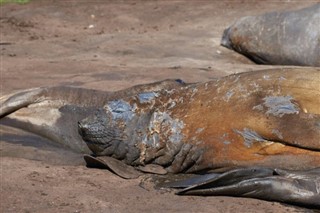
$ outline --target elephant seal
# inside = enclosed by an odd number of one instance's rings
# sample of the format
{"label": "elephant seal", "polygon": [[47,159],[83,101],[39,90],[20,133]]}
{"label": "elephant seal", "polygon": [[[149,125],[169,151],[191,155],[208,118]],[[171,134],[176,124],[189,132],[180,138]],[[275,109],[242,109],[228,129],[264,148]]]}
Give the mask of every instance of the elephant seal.
{"label": "elephant seal", "polygon": [[150,163],[164,166],[168,172],[176,173],[183,172],[195,172],[206,169],[233,167],[259,166],[288,169],[310,169],[320,166],[320,71],[315,69],[277,69],[237,74],[208,82],[192,84],[174,89],[164,89],[157,92],[140,93],[136,95],[107,102],[104,107],[100,109],[93,115],[79,122],[79,132],[93,153],[98,156],[111,156],[133,166],[145,165]]}
{"label": "elephant seal", "polygon": [[[5,124],[19,126],[83,152],[92,154],[84,156],[87,164],[92,167],[107,168],[125,178],[135,178],[145,171],[153,173],[190,173],[205,172],[214,169],[222,169],[227,171],[233,168],[240,169],[238,174],[243,174],[241,169],[261,167],[267,169],[301,170],[301,174],[311,177],[307,170],[318,168],[320,164],[320,69],[295,69],[275,69],[236,74],[206,82],[189,84],[179,81],[170,80],[152,84],[144,85],[113,93],[65,87],[37,88],[8,95],[0,99],[1,105],[0,118]],[[276,191],[286,190],[294,196],[303,197],[311,190],[319,194],[319,180],[310,178],[308,183],[298,180],[296,184],[288,187],[285,183],[289,180],[287,176],[282,180],[270,178],[271,189],[262,184],[256,186],[261,193],[251,193],[253,198],[268,199],[269,190],[278,195],[275,200],[306,205],[311,202],[315,205],[319,204],[313,197],[293,201],[293,197],[286,200],[281,199],[285,194]],[[248,194],[255,186],[255,173],[250,173],[243,178],[249,180]],[[201,178],[190,183],[202,184],[210,179]],[[228,185],[233,176],[221,181]],[[128,164],[140,170],[136,173]],[[83,150],[85,143],[90,150]],[[235,192],[235,187],[229,193]],[[297,187],[302,190],[296,192]]]}
{"label": "elephant seal", "polygon": [[315,66],[320,66],[320,29],[319,25],[320,21],[320,2],[310,7],[294,11],[276,12],[267,13],[259,16],[250,16],[241,18],[224,31],[221,43],[221,45],[234,50],[244,55],[255,62],[259,64],[288,65]]}

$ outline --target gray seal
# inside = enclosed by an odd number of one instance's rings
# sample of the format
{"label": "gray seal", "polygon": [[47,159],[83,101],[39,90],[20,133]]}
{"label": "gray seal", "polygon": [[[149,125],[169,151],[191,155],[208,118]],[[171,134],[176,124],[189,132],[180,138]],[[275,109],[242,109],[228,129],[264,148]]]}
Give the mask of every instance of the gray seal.
{"label": "gray seal", "polygon": [[259,64],[286,65],[315,66],[320,66],[320,29],[319,25],[320,21],[320,2],[310,7],[294,11],[272,12],[257,16],[250,16],[241,18],[224,31],[221,43],[221,45],[234,50],[244,55],[255,62]]}

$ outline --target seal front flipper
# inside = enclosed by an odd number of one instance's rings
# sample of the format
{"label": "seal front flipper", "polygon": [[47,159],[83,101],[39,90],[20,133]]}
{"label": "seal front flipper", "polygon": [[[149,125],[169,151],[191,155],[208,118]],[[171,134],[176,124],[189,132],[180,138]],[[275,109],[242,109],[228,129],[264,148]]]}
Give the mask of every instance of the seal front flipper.
{"label": "seal front flipper", "polygon": [[116,159],[111,157],[105,156],[94,157],[90,155],[84,155],[84,159],[86,162],[88,167],[96,168],[107,169],[119,176],[126,179],[133,179],[137,178],[143,174],[131,166],[127,165],[124,163]]}
{"label": "seal front flipper", "polygon": [[124,163],[123,162],[112,157],[104,156],[99,156],[95,157],[91,155],[84,155],[84,160],[86,161],[87,167],[94,168],[108,169],[109,170],[119,176],[125,179],[133,179],[137,178],[145,173],[158,174],[162,175],[167,174],[167,171],[162,167],[160,165],[150,164],[143,166],[139,166],[135,168]]}
{"label": "seal front flipper", "polygon": [[166,169],[165,170],[162,166],[155,164],[147,164],[147,165],[135,167],[138,168],[136,169],[142,172],[147,173],[155,174],[164,175],[168,173]]}
{"label": "seal front flipper", "polygon": [[256,168],[250,172],[250,168],[245,168],[243,169],[239,169],[227,172],[213,178],[189,187],[182,190],[177,193],[179,195],[226,196],[251,197],[265,200],[283,202],[297,205],[306,206],[320,207],[320,170],[319,168],[311,170],[305,171],[273,170],[261,168]]}

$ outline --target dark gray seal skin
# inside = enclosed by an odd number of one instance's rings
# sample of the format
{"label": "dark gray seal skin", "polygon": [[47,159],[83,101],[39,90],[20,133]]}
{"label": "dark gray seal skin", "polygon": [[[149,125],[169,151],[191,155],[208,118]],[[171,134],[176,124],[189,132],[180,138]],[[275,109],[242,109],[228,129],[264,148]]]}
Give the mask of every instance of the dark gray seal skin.
{"label": "dark gray seal skin", "polygon": [[224,31],[221,43],[221,45],[234,50],[244,55],[255,62],[259,64],[286,65],[315,66],[320,66],[320,29],[319,25],[320,21],[320,2],[310,7],[294,11],[274,12],[268,13],[258,16],[250,16],[241,18]]}
{"label": "dark gray seal skin", "polygon": [[221,174],[217,173],[213,173],[197,177],[175,182],[165,184],[163,187],[176,188],[184,188],[177,192],[178,195],[190,195],[213,196],[232,196],[256,198],[265,200],[282,202],[302,206],[316,208],[320,208],[320,168],[303,171],[294,171],[256,167],[246,168],[235,169]]}
{"label": "dark gray seal skin", "polygon": [[106,102],[119,98],[123,98],[140,93],[152,91],[158,91],[164,88],[172,88],[184,85],[181,80],[165,80],[160,82],[149,84],[135,86],[131,88],[115,92],[109,92],[73,87],[61,86],[51,87],[35,88],[18,92],[1,97],[0,102],[0,123],[26,130],[66,146],[77,152],[86,153],[91,153],[86,144],[82,139],[78,132],[77,122],[95,113],[97,109],[102,108]]}

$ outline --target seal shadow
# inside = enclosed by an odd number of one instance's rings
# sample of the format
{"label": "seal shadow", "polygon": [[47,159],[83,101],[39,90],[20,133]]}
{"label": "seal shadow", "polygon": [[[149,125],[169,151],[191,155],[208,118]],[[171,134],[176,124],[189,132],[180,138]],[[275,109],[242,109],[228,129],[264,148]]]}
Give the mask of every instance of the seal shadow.
{"label": "seal shadow", "polygon": [[[1,148],[0,152],[2,157],[7,157],[22,158],[32,160],[41,161],[47,163],[51,165],[84,165],[83,159],[83,155],[74,151],[67,147],[61,144],[55,143],[50,140],[34,134],[20,130],[16,131],[15,128],[7,127],[2,125],[1,127],[0,140]],[[5,134],[3,130],[6,130]]]}

